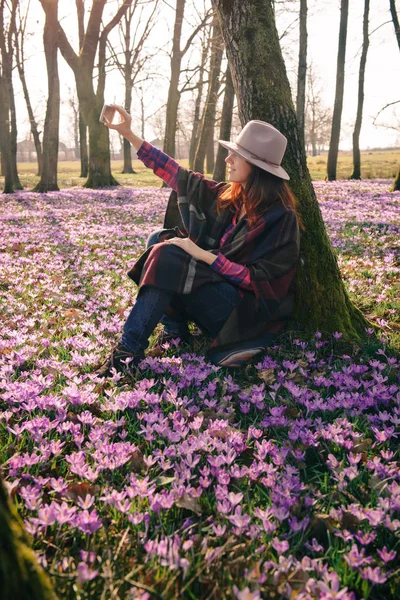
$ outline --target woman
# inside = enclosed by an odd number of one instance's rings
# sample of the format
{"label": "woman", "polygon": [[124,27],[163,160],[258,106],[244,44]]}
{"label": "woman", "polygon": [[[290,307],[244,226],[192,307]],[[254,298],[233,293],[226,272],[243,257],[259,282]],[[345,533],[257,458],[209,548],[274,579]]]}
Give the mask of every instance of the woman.
{"label": "woman", "polygon": [[119,132],[133,145],[140,160],[173,188],[167,209],[164,230],[151,237],[151,245],[127,274],[140,286],[136,302],[125,324],[121,340],[108,360],[98,372],[99,376],[108,376],[114,369],[132,373],[144,356],[149,336],[161,320],[171,336],[187,336],[187,317],[209,333],[214,339],[207,354],[210,361],[222,366],[240,366],[272,344],[293,310],[293,281],[299,250],[299,220],[293,195],[285,182],[290,177],[280,165],[286,148],[287,139],[271,125],[262,121],[249,121],[234,143],[219,140],[220,144],[230,151],[226,159],[229,183],[218,183],[181,167],[172,159],[146,142],[131,131],[131,117],[121,106],[112,105],[123,121],[115,125],[106,120],[106,126]]}

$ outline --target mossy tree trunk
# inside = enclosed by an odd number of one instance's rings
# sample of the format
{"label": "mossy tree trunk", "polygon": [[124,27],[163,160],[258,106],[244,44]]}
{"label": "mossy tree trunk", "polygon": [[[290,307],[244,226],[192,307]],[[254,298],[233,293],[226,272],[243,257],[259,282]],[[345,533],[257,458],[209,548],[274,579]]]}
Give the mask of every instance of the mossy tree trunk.
{"label": "mossy tree trunk", "polygon": [[4,486],[0,478],[0,599],[5,600],[57,600],[56,596],[45,573],[38,564],[34,552],[30,547],[29,538],[18,515],[16,510],[9,499]]}
{"label": "mossy tree trunk", "polygon": [[340,19],[339,38],[337,64],[335,98],[332,122],[331,135],[328,155],[327,168],[327,177],[329,181],[336,180],[337,163],[340,137],[341,120],[343,105],[345,66],[345,61],[349,0],[341,0]]}
{"label": "mossy tree trunk", "polygon": [[[227,66],[225,78],[225,90],[221,118],[221,122],[220,126],[219,139],[229,141],[230,139],[232,123],[232,116],[234,100],[234,88],[229,63]],[[224,148],[218,143],[217,157],[213,174],[213,179],[217,181],[225,181],[226,175],[226,166],[225,159],[228,154],[228,150]]]}
{"label": "mossy tree trunk", "polygon": [[365,0],[364,6],[363,29],[363,42],[362,53],[360,61],[358,92],[358,98],[357,113],[353,136],[353,172],[349,179],[361,179],[361,159],[359,142],[362,120],[364,97],[364,91],[365,69],[369,44],[369,34],[368,30],[369,14],[369,8],[370,0]]}
{"label": "mossy tree trunk", "polygon": [[44,29],[44,47],[46,60],[48,83],[48,97],[44,128],[42,156],[42,169],[39,182],[33,190],[42,193],[59,190],[57,182],[58,153],[59,139],[60,95],[60,84],[58,70],[58,54],[57,35],[58,9],[58,0],[40,0],[45,11],[46,17]]}
{"label": "mossy tree trunk", "polygon": [[288,138],[288,145],[283,164],[291,178],[291,187],[299,201],[299,208],[305,227],[301,242],[301,255],[296,276],[296,305],[291,329],[312,332],[318,330],[322,332],[341,331],[347,340],[358,341],[363,335],[367,323],[361,312],[352,304],[342,281],[336,258],[326,231],[307,167],[305,151],[299,132],[289,84],[279,42],[271,0],[213,0],[213,5],[217,9],[225,42],[238,102],[239,115],[242,125],[252,119],[266,120],[276,127]]}

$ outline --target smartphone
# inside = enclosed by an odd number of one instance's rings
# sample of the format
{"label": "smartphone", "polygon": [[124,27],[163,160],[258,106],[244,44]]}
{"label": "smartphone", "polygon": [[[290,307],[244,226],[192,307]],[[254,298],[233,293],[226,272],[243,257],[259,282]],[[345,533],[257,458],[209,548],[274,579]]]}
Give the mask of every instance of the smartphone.
{"label": "smartphone", "polygon": [[116,109],[109,105],[105,104],[102,109],[99,119],[100,122],[103,123],[108,122],[109,124],[113,123],[114,117],[115,119]]}

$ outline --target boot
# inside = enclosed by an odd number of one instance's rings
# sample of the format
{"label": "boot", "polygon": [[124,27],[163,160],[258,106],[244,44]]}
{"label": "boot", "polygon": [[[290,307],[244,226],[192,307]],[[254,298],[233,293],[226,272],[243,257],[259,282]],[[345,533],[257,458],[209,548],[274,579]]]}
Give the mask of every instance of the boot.
{"label": "boot", "polygon": [[[114,349],[111,355],[95,372],[98,377],[108,377],[112,376],[112,369],[114,369],[118,372],[126,375],[135,376],[139,364],[144,358],[144,352],[135,355],[131,352],[120,342]],[[130,359],[129,362],[124,362]]]}

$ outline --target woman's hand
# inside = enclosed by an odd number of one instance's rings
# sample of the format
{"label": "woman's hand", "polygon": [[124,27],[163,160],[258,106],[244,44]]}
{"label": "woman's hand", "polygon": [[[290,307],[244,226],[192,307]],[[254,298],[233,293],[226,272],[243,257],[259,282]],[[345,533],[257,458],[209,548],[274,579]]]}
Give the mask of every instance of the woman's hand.
{"label": "woman's hand", "polygon": [[119,114],[121,118],[121,123],[111,123],[106,120],[103,124],[110,129],[114,130],[124,137],[133,145],[136,150],[139,150],[144,140],[133,133],[131,129],[132,117],[122,106],[114,104],[109,105],[116,110]]}
{"label": "woman's hand", "polygon": [[190,255],[196,259],[207,263],[208,264],[212,264],[216,260],[217,256],[201,248],[197,245],[188,237],[184,238],[174,237],[162,243],[169,244],[173,244],[181,248]]}

